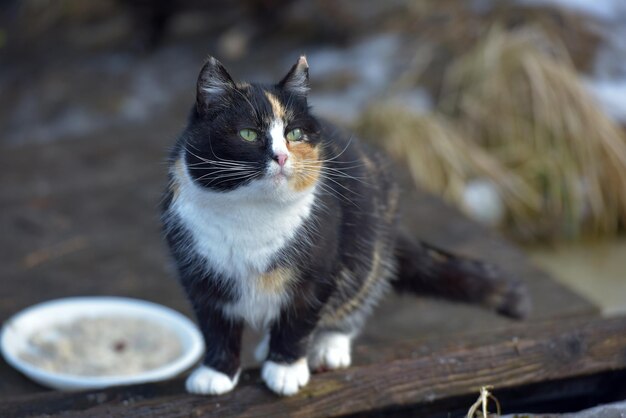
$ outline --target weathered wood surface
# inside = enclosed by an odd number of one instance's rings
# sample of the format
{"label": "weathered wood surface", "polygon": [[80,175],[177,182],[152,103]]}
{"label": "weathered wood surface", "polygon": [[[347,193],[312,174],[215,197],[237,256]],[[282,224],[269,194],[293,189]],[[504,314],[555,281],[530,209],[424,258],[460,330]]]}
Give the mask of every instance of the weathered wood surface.
{"label": "weathered wood surface", "polygon": [[520,414],[503,416],[502,418],[623,418],[626,414],[626,401],[622,401],[605,405],[601,405],[588,409],[574,413],[558,414]]}
{"label": "weathered wood surface", "polygon": [[[156,120],[145,126],[128,126],[89,137],[45,144],[0,145],[0,164],[4,172],[0,178],[0,254],[0,320],[5,320],[14,313],[33,304],[56,298],[81,295],[115,295],[142,298],[169,306],[190,315],[189,307],[168,263],[167,253],[160,237],[157,208],[166,173],[165,154],[185,118],[186,102],[172,105],[176,112],[166,120]],[[406,185],[404,197],[405,219],[407,226],[416,236],[444,247],[498,263],[509,274],[519,276],[528,283],[534,302],[534,311],[528,322],[593,314],[597,311],[591,304],[561,286],[527,262],[522,253],[493,233],[461,216],[458,212],[432,196]],[[367,344],[388,343],[427,336],[443,336],[469,331],[481,331],[508,327],[512,322],[476,308],[410,297],[389,296],[375,312],[360,340]],[[0,400],[16,395],[47,390],[31,382],[0,360]],[[245,336],[243,357],[246,365],[251,365],[252,334]]]}
{"label": "weathered wood surface", "polygon": [[[240,386],[233,392],[216,398],[184,395],[182,379],[164,383],[71,394],[55,393],[28,396],[3,403],[0,410],[2,417],[30,416],[151,417],[188,417],[192,416],[257,417],[277,416],[308,417],[338,416],[392,407],[429,403],[439,399],[476,393],[481,385],[493,385],[500,390],[521,385],[589,375],[614,370],[626,370],[626,317],[609,319],[569,320],[514,327],[496,334],[477,335],[464,341],[416,341],[393,346],[359,348],[356,357],[376,359],[376,363],[361,363],[347,370],[315,375],[308,386],[299,394],[290,398],[278,398],[263,387],[256,373],[245,373]],[[376,351],[368,356],[366,351]]]}

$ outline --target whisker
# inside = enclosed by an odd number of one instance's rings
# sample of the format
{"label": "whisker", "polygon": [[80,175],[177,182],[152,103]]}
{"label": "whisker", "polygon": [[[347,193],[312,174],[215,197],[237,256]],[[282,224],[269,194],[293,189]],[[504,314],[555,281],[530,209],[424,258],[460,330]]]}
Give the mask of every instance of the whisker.
{"label": "whisker", "polygon": [[235,178],[239,177],[243,177],[256,174],[257,173],[251,172],[247,173],[228,173],[215,176],[210,180],[209,184],[214,181],[222,179]]}
{"label": "whisker", "polygon": [[230,164],[212,163],[206,162],[208,163],[201,163],[191,165],[187,165],[187,168],[194,169],[199,169],[222,168],[230,168],[234,169],[243,168],[249,168],[252,166],[248,165],[242,165],[244,164],[238,165]]}
{"label": "whisker", "polygon": [[336,161],[333,159],[322,159],[317,161],[324,163],[332,163],[333,165],[342,164],[352,164],[359,163],[358,166],[360,166],[364,165],[360,159],[357,159],[349,161]]}
{"label": "whisker", "polygon": [[201,160],[201,163],[191,164],[186,165],[189,167],[194,167],[198,165],[208,164],[216,166],[238,168],[257,169],[253,163],[231,160],[222,159],[216,156],[212,149],[213,155],[219,160],[209,160],[198,155],[185,148],[185,150],[195,157]]}
{"label": "whisker", "polygon": [[323,185],[325,184],[321,183],[319,185],[322,189],[323,190],[332,195],[337,196],[341,198],[347,202],[351,204],[358,209],[361,209],[355,202],[340,192],[335,189],[334,189],[328,185]]}
{"label": "whisker", "polygon": [[347,150],[351,143],[354,137],[354,135],[351,135],[348,141],[348,142],[342,151],[337,155],[332,158],[325,160],[326,162],[335,160],[336,159],[339,157]]}
{"label": "whisker", "polygon": [[344,189],[348,192],[353,193],[355,192],[338,181],[334,179],[330,176],[321,176],[324,178],[331,181]]}
{"label": "whisker", "polygon": [[205,174],[198,178],[199,179],[203,179],[209,177],[218,177],[224,175],[235,175],[252,173],[254,171],[234,171],[236,172],[221,170],[220,171],[212,172]]}
{"label": "whisker", "polygon": [[205,159],[199,156],[196,157],[198,158],[202,158],[201,162],[191,164],[187,164],[187,166],[193,166],[205,164],[209,164],[232,165],[247,165],[250,163],[242,162],[233,162],[225,161],[213,160]]}
{"label": "whisker", "polygon": [[233,90],[238,93],[248,104],[251,108],[255,117],[259,118],[259,113],[258,115],[257,107],[253,106],[249,99],[239,90],[237,89]]}
{"label": "whisker", "polygon": [[[239,175],[244,174],[253,174],[257,172],[255,171],[241,171],[231,172],[223,170],[218,170],[218,171],[205,174],[205,175],[199,177],[198,180],[201,180],[210,177],[222,178],[223,177],[230,177]],[[217,174],[220,173],[220,172],[225,174]]]}
{"label": "whisker", "polygon": [[[337,173],[357,179],[362,179],[366,177],[353,176],[340,169],[336,169],[327,167],[320,167],[313,165],[307,165],[303,164],[301,165],[297,165],[297,167],[300,167],[308,169],[312,169],[333,173]],[[350,168],[345,168],[348,169]]]}
{"label": "whisker", "polygon": [[[326,178],[334,177],[335,178],[343,178],[353,180],[358,182],[364,185],[369,187],[373,187],[372,184],[365,181],[361,178],[352,176],[345,173],[339,171],[335,172],[331,172],[322,170],[316,170],[302,167],[298,170],[305,172],[313,174],[319,174]],[[346,188],[343,184],[342,187]],[[335,181],[332,178],[331,181]]]}
{"label": "whisker", "polygon": [[357,168],[362,167],[365,165],[363,164],[354,164],[349,166],[345,166],[335,167],[332,165],[325,164],[323,161],[306,160],[302,160],[300,163],[307,165],[314,166],[318,166],[330,169],[339,170],[343,170]]}
{"label": "whisker", "polygon": [[[246,164],[249,163],[244,161],[238,160],[234,160],[222,158],[217,156],[214,151],[212,147],[212,143],[210,139],[210,137],[208,142],[212,153],[215,158],[218,161],[226,163],[230,162],[231,163],[237,163]],[[186,148],[184,149],[189,152],[197,158],[204,161],[208,162],[212,162],[216,160],[214,160],[209,160],[193,153]],[[194,145],[188,144],[195,149],[195,150],[200,151],[198,148],[193,146]]]}
{"label": "whisker", "polygon": [[[328,184],[324,184],[323,182],[318,182],[316,187],[319,187],[324,191],[332,195],[338,196],[342,198],[349,203],[353,205],[358,209],[362,209],[352,200]],[[314,178],[308,174],[309,173],[304,173],[304,175],[310,178]],[[354,193],[348,189],[346,189],[352,193]]]}
{"label": "whisker", "polygon": [[256,175],[258,173],[252,173],[250,174],[244,175],[239,177],[227,178],[223,178],[226,176],[222,176],[215,180],[221,180],[216,183],[211,185],[215,187],[225,182],[226,181],[234,181],[245,180],[250,179]]}

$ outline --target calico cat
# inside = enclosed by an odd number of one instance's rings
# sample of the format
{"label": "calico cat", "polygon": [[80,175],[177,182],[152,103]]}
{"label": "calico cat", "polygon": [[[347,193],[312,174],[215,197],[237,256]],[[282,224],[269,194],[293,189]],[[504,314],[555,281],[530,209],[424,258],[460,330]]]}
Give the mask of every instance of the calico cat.
{"label": "calico cat", "polygon": [[193,306],[207,346],[203,364],[186,379],[187,391],[200,394],[220,394],[233,389],[239,377],[242,328],[245,322],[266,332],[255,354],[263,363],[261,376],[270,389],[280,395],[293,395],[309,381],[309,370],[325,370],[349,367],[351,343],[375,304],[390,288],[480,304],[509,316],[520,317],[527,312],[527,296],[521,283],[501,277],[495,268],[481,262],[464,259],[402,235],[397,228],[399,189],[384,156],[311,114],[307,99],[309,77],[307,59],[302,56],[281,81],[275,85],[236,83],[218,61],[211,56],[201,70],[197,85],[197,96],[186,127],[174,146],[170,159],[169,183],[162,209],[163,228],[183,286]]}

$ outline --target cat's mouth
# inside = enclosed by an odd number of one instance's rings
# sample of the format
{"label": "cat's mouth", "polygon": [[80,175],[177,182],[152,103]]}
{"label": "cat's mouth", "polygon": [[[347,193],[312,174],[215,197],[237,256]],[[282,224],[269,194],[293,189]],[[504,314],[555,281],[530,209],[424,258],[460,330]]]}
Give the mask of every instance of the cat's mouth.
{"label": "cat's mouth", "polygon": [[294,175],[294,171],[291,167],[285,166],[280,166],[273,164],[268,171],[267,176],[272,179],[280,181],[281,180],[289,180]]}
{"label": "cat's mouth", "polygon": [[281,170],[282,171],[278,171],[273,174],[269,176],[270,181],[271,181],[277,185],[281,184],[286,183],[291,179],[292,175]]}

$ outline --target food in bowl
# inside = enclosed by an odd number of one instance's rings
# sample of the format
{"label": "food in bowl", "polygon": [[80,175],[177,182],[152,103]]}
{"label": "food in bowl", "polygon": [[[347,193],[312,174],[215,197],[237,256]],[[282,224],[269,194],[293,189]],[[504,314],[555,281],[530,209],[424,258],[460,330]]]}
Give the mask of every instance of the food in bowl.
{"label": "food in bowl", "polygon": [[41,329],[35,330],[28,336],[26,343],[18,355],[21,360],[48,371],[69,375],[84,376],[129,376],[159,368],[180,357],[183,351],[180,340],[173,330],[154,321],[139,318],[138,317],[112,316],[77,317],[70,321],[53,324]]}

